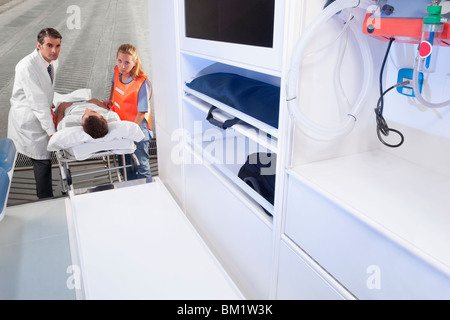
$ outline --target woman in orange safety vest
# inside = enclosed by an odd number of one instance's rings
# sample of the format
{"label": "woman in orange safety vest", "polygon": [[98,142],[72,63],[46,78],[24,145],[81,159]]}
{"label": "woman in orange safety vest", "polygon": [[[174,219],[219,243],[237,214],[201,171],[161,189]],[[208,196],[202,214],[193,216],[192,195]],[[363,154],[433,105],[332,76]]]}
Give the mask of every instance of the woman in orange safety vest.
{"label": "woman in orange safety vest", "polygon": [[[123,120],[134,122],[139,125],[144,135],[144,139],[136,144],[135,154],[139,162],[137,172],[133,172],[130,166],[127,169],[127,179],[130,180],[143,178],[152,179],[149,161],[149,142],[153,135],[151,130],[150,101],[152,90],[150,82],[142,67],[141,61],[136,48],[130,44],[122,44],[117,51],[117,64],[114,70],[109,105],[119,116]],[[131,165],[131,159],[130,155],[126,155],[126,161],[127,165]]]}

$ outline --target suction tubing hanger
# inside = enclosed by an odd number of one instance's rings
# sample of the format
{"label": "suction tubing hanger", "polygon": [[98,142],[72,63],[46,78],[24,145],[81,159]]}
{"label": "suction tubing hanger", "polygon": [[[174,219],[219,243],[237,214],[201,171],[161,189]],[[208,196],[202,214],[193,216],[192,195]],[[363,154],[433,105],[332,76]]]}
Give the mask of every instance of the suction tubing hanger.
{"label": "suction tubing hanger", "polygon": [[301,70],[302,60],[306,46],[313,36],[315,31],[324,23],[333,17],[337,13],[348,8],[367,7],[371,1],[353,0],[337,0],[333,2],[328,1],[324,9],[320,14],[306,29],[299,39],[293,50],[291,66],[287,78],[287,82],[286,97],[288,109],[296,124],[302,132],[311,138],[324,141],[333,140],[346,135],[353,129],[356,121],[356,115],[364,100],[369,89],[373,75],[373,62],[371,53],[366,39],[354,21],[350,21],[350,28],[354,34],[355,38],[359,45],[364,65],[364,81],[359,95],[349,114],[347,119],[343,125],[339,127],[328,127],[318,124],[307,117],[301,110],[297,102],[298,88],[298,82]]}

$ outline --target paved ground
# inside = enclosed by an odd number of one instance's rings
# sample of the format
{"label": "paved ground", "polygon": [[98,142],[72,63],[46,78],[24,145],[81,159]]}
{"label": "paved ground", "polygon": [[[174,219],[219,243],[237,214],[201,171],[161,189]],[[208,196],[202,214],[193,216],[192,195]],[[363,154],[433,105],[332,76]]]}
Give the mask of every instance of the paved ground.
{"label": "paved ground", "polygon": [[[63,35],[61,52],[59,57],[60,65],[55,82],[55,90],[60,93],[67,93],[80,88],[91,88],[93,97],[104,99],[109,97],[113,69],[115,65],[115,58],[118,46],[124,43],[131,43],[137,47],[143,64],[144,69],[151,79],[147,0],[120,0],[98,1],[68,0],[0,0],[0,59],[1,63],[0,84],[0,137],[7,137],[7,123],[14,78],[14,70],[16,63],[36,47],[36,36],[43,27],[54,27]],[[33,190],[34,185],[26,187]],[[60,176],[56,175],[56,183]],[[21,176],[28,173],[20,173]]]}

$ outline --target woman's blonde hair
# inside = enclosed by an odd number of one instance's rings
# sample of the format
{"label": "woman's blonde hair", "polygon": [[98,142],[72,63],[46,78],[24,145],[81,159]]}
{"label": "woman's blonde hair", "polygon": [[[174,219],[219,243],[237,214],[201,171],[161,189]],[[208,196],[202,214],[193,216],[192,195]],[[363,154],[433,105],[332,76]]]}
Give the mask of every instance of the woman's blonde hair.
{"label": "woman's blonde hair", "polygon": [[118,49],[116,57],[117,57],[119,53],[128,54],[132,56],[132,58],[136,64],[135,65],[131,71],[131,74],[130,74],[133,79],[140,76],[145,75],[139,55],[136,48],[133,45],[129,44],[122,44]]}

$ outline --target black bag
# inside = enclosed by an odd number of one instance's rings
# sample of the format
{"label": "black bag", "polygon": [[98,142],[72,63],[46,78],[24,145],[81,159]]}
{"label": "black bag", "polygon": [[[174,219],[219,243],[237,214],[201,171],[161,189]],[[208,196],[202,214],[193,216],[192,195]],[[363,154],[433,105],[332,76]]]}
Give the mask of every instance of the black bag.
{"label": "black bag", "polygon": [[[267,200],[269,203],[274,204],[274,200],[276,169],[276,154],[268,153],[254,153],[249,155],[244,165],[239,169],[238,177],[241,179]],[[271,214],[264,209],[269,215]]]}

